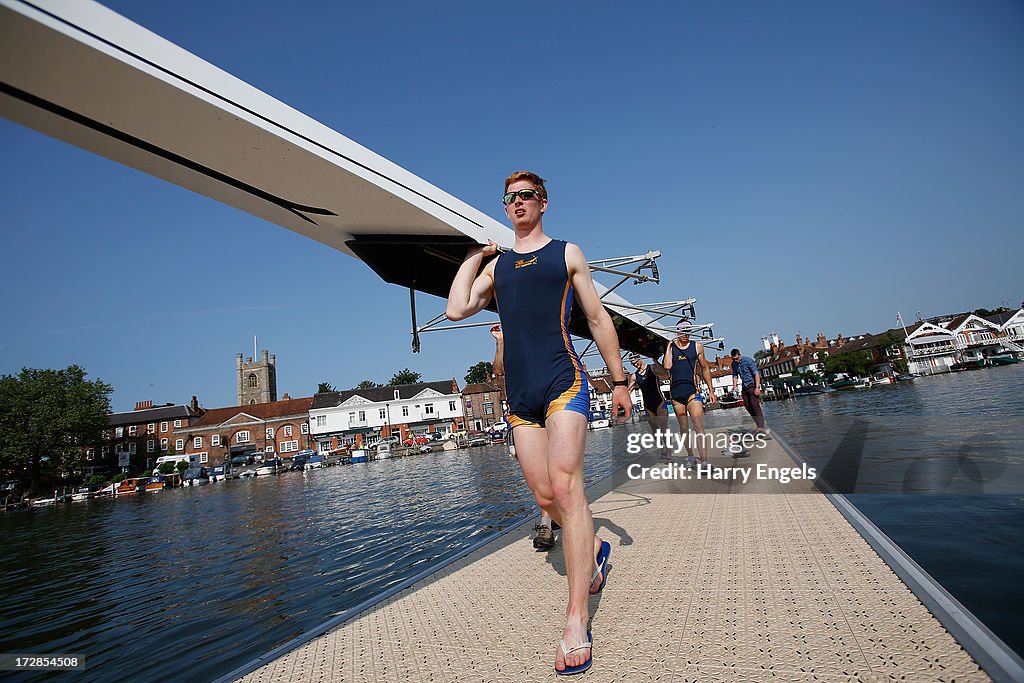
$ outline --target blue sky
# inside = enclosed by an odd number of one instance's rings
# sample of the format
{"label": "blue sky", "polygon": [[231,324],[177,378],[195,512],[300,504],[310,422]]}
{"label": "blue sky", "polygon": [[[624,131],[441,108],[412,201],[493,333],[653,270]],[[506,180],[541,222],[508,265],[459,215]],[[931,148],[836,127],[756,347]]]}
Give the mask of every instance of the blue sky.
{"label": "blue sky", "polygon": [[[119,0],[106,5],[384,156],[501,221],[501,180],[512,170],[529,167],[550,180],[546,232],[580,244],[590,259],[662,250],[662,284],[621,288],[635,302],[697,297],[699,318],[750,354],[769,331],[783,336],[871,332],[894,325],[897,309],[907,318],[1021,302],[1024,292],[1020,263],[1024,237],[1024,5],[1017,2],[707,3],[550,3],[514,7],[492,3],[316,3],[212,2],[142,3]],[[309,396],[321,380],[345,387],[410,367],[431,380],[463,376],[469,366],[493,354],[486,329],[425,335],[421,354],[411,354],[407,292],[382,283],[363,264],[297,234],[8,122],[0,120],[0,205],[4,255],[0,373],[77,363],[114,386],[113,407],[125,411],[137,401],[186,402],[194,393],[207,408],[235,403],[235,353],[252,354],[253,335],[278,358],[278,392]],[[444,302],[421,297],[421,307],[439,312]]]}

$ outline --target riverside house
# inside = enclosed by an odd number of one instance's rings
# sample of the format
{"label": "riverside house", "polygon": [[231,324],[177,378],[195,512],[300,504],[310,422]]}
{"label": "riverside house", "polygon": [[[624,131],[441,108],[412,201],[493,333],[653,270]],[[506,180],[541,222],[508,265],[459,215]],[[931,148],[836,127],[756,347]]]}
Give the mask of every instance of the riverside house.
{"label": "riverside house", "polygon": [[102,443],[86,448],[86,473],[118,473],[123,471],[138,472],[153,468],[158,457],[184,452],[182,432],[187,430],[204,412],[198,405],[197,397],[193,396],[190,404],[166,404],[154,406],[153,401],[137,402],[133,411],[110,414]]}
{"label": "riverside house", "polygon": [[237,455],[267,458],[277,455],[286,458],[311,447],[308,418],[313,397],[290,399],[286,394],[283,400],[256,404],[210,409],[180,433],[184,452],[190,455],[193,463],[198,466],[218,465]]}
{"label": "riverside house", "polygon": [[318,451],[324,453],[343,447],[371,445],[386,437],[394,436],[403,441],[417,435],[439,432],[445,434],[462,429],[465,421],[462,399],[456,379],[443,381],[318,393],[313,397],[309,415],[309,426]]}

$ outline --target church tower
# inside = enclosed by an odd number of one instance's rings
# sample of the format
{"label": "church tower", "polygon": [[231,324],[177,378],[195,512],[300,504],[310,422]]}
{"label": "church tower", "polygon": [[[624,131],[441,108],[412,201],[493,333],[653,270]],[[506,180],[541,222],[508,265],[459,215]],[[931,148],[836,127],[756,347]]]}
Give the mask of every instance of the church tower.
{"label": "church tower", "polygon": [[274,355],[268,355],[268,350],[263,350],[261,359],[255,362],[250,358],[246,358],[244,363],[242,353],[237,354],[237,373],[238,405],[243,406],[252,404],[273,402],[277,400],[276,373],[276,360]]}

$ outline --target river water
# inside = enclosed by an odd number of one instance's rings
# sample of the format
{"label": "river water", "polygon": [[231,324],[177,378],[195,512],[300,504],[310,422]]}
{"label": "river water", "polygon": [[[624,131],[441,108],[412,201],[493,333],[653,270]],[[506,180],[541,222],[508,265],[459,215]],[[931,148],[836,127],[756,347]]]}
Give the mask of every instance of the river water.
{"label": "river water", "polygon": [[[5,680],[146,681],[210,680],[224,674],[394,585],[457,554],[486,535],[534,515],[532,500],[503,445],[220,483],[148,495],[0,514],[0,653],[85,654],[86,670],[60,674],[6,673]],[[1024,488],[1020,488],[1024,366],[918,379],[908,384],[766,404],[769,424],[782,435],[974,613],[1020,652],[1023,648],[1017,621],[1022,611],[1022,549]],[[640,424],[588,434],[585,478],[589,484],[627,464],[625,433],[647,428]],[[738,409],[708,414],[710,427],[737,425],[746,414]]]}
{"label": "river water", "polygon": [[[209,680],[225,674],[392,586],[457,554],[486,535],[534,515],[533,500],[504,444],[485,447],[231,481],[116,499],[101,499],[53,507],[14,511],[0,515],[0,653],[69,653],[86,655],[86,670],[57,674],[57,678],[79,681],[158,681]],[[604,477],[625,462],[624,432],[647,427],[639,424],[589,434],[585,474],[587,484]],[[4,672],[4,680],[52,680],[53,674]]]}
{"label": "river water", "polygon": [[770,426],[779,433],[829,481],[953,595],[1011,647],[1024,656],[1024,630],[1019,623],[1024,609],[1024,378],[1023,364],[918,378],[911,382],[793,399],[765,404],[765,414]]}

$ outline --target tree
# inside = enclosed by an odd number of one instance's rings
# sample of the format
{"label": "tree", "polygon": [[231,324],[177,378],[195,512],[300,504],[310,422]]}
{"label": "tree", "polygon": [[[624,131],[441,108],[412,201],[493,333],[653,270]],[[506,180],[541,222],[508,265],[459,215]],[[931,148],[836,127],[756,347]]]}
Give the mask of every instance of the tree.
{"label": "tree", "polygon": [[[889,363],[901,373],[907,371],[907,366],[903,356],[902,347],[904,343],[904,339],[895,334],[891,331],[887,331],[877,342],[875,347],[881,356],[891,359]],[[897,355],[890,354],[890,350],[895,350]]]}
{"label": "tree", "polygon": [[371,380],[362,380],[356,387],[356,389],[369,389],[381,387],[382,385]]}
{"label": "tree", "polygon": [[158,466],[157,470],[162,474],[167,475],[174,471],[177,464],[166,460]]}
{"label": "tree", "polygon": [[80,463],[84,449],[101,441],[110,411],[109,395],[114,389],[100,380],[90,381],[85,379],[86,371],[75,364],[61,370],[24,368],[18,375],[0,375],[0,443],[2,447],[0,466],[7,473],[30,482],[30,490],[38,489],[44,461],[56,473],[69,471]]}
{"label": "tree", "polygon": [[323,393],[327,393],[336,391],[336,388],[331,384],[327,382],[322,382],[318,384],[317,394]]}
{"label": "tree", "polygon": [[876,372],[878,367],[870,352],[862,350],[854,352],[842,352],[828,356],[823,363],[826,375],[833,376],[840,373],[862,376],[870,375]]}
{"label": "tree", "polygon": [[490,381],[493,370],[492,363],[488,361],[482,361],[469,368],[467,373],[464,377],[466,384],[484,383]]}
{"label": "tree", "polygon": [[821,376],[816,372],[812,370],[795,372],[794,375],[806,383],[811,384],[816,384],[821,381]]}
{"label": "tree", "polygon": [[388,386],[393,386],[419,383],[421,380],[421,374],[406,368],[394,374],[389,383]]}
{"label": "tree", "polygon": [[184,474],[184,472],[190,468],[189,462],[184,460],[179,460],[175,466],[175,470],[180,474]]}

